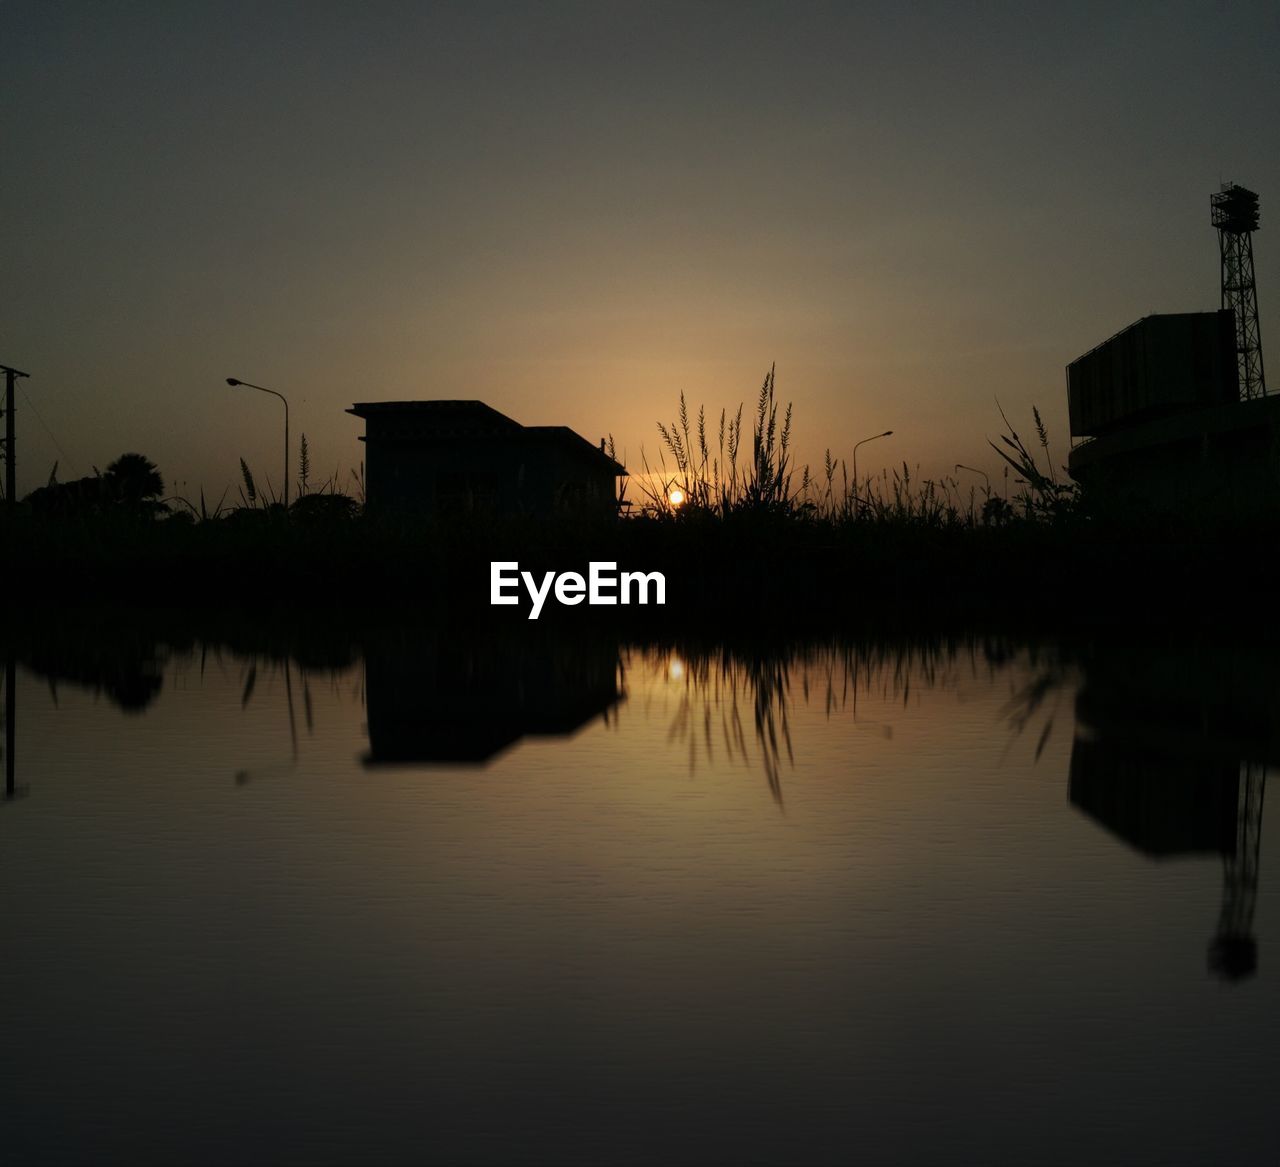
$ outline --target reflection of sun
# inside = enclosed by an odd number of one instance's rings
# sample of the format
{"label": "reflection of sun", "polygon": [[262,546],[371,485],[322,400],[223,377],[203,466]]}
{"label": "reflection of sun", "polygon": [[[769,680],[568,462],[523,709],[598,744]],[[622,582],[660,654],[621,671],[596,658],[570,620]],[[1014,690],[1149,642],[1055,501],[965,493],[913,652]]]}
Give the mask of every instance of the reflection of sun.
{"label": "reflection of sun", "polygon": [[678,681],[683,678],[685,669],[684,663],[678,657],[672,657],[668,666],[668,674],[670,679]]}
{"label": "reflection of sun", "polygon": [[669,492],[668,497],[669,501],[673,507],[678,507],[684,503],[685,499],[685,494],[679,487],[673,487]]}

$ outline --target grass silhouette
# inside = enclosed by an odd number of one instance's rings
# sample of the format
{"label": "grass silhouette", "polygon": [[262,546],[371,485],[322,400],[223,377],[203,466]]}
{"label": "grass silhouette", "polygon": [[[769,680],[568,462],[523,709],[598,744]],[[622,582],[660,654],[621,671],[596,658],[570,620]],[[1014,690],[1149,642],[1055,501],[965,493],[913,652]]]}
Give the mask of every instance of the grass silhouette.
{"label": "grass silhouette", "polygon": [[[621,570],[664,571],[670,583],[667,611],[605,609],[614,620],[731,619],[778,627],[821,621],[916,619],[997,612],[1034,615],[1053,605],[1078,612],[1115,608],[1118,594],[1140,595],[1153,614],[1183,593],[1202,604],[1237,585],[1223,566],[1275,529],[1275,510],[1244,516],[1236,523],[1187,515],[1154,521],[1110,517],[1055,468],[1043,419],[1033,410],[1035,438],[1025,442],[1000,410],[1005,432],[992,445],[1006,467],[1000,479],[958,463],[953,474],[930,480],[904,464],[859,477],[829,451],[817,473],[792,461],[792,407],[779,401],[771,368],[747,417],[743,405],[712,418],[680,397],[674,420],[657,425],[661,447],[631,484],[642,496],[620,517],[379,513],[364,506],[363,469],[312,484],[308,450],[298,497],[286,511],[266,477],[259,479],[242,458],[237,500],[169,498],[158,502],[146,459],[133,460],[129,490],[81,490],[95,505],[20,506],[0,520],[0,557],[5,587],[37,604],[108,600],[153,604],[413,603],[437,612],[488,608],[488,564],[513,559],[529,571],[584,571],[589,560],[616,562]],[[521,610],[503,609],[500,617],[524,618]],[[575,619],[598,618],[582,607]]]}

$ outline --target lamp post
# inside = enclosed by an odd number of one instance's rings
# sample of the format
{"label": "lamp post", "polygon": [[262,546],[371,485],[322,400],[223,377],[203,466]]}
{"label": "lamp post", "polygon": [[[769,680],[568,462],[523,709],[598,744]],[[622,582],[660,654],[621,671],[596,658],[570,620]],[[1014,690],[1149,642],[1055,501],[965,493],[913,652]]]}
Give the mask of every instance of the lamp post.
{"label": "lamp post", "polygon": [[962,464],[955,464],[955,472],[963,469],[982,476],[986,483],[986,487],[988,495],[990,494],[990,482],[989,475],[983,470]]}
{"label": "lamp post", "polygon": [[[991,500],[991,487],[989,475],[983,470],[963,464],[955,464],[954,472],[965,470],[982,476],[985,482],[983,516],[987,515],[987,507]],[[969,520],[974,522],[973,494],[971,489]]]}
{"label": "lamp post", "polygon": [[857,462],[857,451],[859,446],[868,442],[892,435],[894,431],[885,431],[883,432],[863,439],[855,444],[853,448],[852,454],[854,489],[854,498],[857,499],[858,489]]}
{"label": "lamp post", "polygon": [[243,387],[257,390],[277,396],[283,403],[285,413],[284,432],[284,506],[287,513],[289,505],[289,460],[290,456],[289,437],[289,409],[288,402],[284,395],[274,390],[240,380],[229,376],[225,382],[232,387]]}

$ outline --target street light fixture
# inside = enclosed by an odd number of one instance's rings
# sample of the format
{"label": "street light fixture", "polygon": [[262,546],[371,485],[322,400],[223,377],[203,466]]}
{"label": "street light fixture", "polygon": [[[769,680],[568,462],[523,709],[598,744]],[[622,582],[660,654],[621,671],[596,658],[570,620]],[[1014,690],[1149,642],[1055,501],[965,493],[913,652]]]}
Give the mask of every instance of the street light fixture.
{"label": "street light fixture", "polygon": [[989,495],[991,489],[989,475],[983,470],[963,464],[955,464],[955,472],[963,469],[982,476],[986,483],[987,492]]}
{"label": "street light fixture", "polygon": [[285,414],[284,427],[284,506],[287,514],[289,504],[289,460],[290,456],[289,437],[289,407],[288,402],[284,395],[274,390],[240,380],[229,376],[225,381],[229,386],[250,388],[276,396],[283,402]]}
{"label": "street light fixture", "polygon": [[852,453],[854,496],[855,500],[857,499],[858,487],[857,464],[857,450],[859,446],[868,442],[892,435],[893,431],[889,430],[863,439],[854,445]]}

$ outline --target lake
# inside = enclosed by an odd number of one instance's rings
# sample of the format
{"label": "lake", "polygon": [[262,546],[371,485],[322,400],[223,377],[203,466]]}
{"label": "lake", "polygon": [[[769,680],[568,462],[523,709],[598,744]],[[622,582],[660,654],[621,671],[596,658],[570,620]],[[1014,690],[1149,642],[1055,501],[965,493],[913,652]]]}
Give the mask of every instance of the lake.
{"label": "lake", "polygon": [[873,636],[777,643],[637,640],[551,629],[476,635],[392,623],[287,640],[240,630],[137,629],[110,617],[14,640],[9,796],[0,808],[4,1154],[11,1162],[250,1162],[1269,1163],[1280,1157],[1270,1089],[1280,1037],[1280,821],[1262,796],[1276,745],[1280,690],[1268,645],[1190,637]]}

